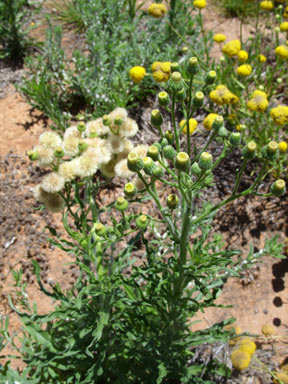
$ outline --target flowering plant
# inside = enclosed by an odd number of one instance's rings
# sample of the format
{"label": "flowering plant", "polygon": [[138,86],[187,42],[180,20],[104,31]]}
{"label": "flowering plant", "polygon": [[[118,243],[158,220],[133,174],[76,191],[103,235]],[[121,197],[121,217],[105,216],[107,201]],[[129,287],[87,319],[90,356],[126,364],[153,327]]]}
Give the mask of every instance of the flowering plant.
{"label": "flowering plant", "polygon": [[[137,132],[137,124],[127,116],[127,112],[119,108],[97,120],[69,128],[62,138],[54,133],[46,133],[40,137],[40,144],[29,153],[29,158],[52,170],[35,190],[36,198],[50,209],[49,193],[61,203],[56,208],[63,213],[62,220],[67,235],[63,237],[50,227],[52,244],[73,255],[79,274],[71,289],[65,290],[58,284],[47,287],[42,283],[38,263],[34,264],[39,287],[45,295],[57,301],[54,311],[40,316],[36,307],[26,307],[24,311],[11,301],[12,309],[22,318],[24,334],[20,348],[3,328],[1,333],[17,349],[26,365],[24,373],[28,383],[104,383],[141,382],[212,383],[216,375],[229,376],[229,369],[216,358],[207,365],[197,359],[197,346],[206,343],[224,343],[236,333],[223,327],[234,320],[232,318],[199,331],[193,330],[193,316],[208,307],[217,306],[215,301],[229,276],[238,277],[241,272],[267,253],[281,258],[281,248],[274,239],[266,242],[264,249],[257,253],[251,251],[244,261],[238,251],[224,249],[221,237],[212,234],[214,216],[219,209],[244,195],[279,196],[285,194],[285,182],[281,179],[272,184],[270,191],[262,190],[262,182],[266,175],[269,160],[278,154],[278,145],[272,140],[263,150],[264,161],[251,180],[251,185],[241,190],[240,181],[247,165],[256,155],[256,141],[243,142],[241,132],[226,130],[222,115],[214,114],[205,125],[209,129],[204,145],[196,146],[192,140],[194,132],[199,129],[195,117],[199,109],[209,102],[209,87],[204,86],[200,91],[194,78],[199,69],[197,58],[191,58],[174,72],[158,97],[159,108],[152,111],[151,124],[158,129],[160,138],[152,145],[132,145],[129,139]],[[230,196],[215,204],[201,200],[201,193],[210,186],[214,171],[235,149],[242,152],[242,165],[237,171]],[[122,192],[104,206],[99,203],[97,194],[115,173],[127,181]],[[171,130],[163,131],[163,114],[165,110],[171,115]],[[216,139],[222,152],[217,156],[209,149]],[[178,125],[175,108],[179,109],[183,117]]]}

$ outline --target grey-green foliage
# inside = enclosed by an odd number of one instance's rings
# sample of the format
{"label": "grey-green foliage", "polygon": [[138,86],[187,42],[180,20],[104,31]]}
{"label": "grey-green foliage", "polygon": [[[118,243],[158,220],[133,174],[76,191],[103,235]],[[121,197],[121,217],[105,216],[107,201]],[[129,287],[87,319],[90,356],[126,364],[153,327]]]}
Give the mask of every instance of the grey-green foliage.
{"label": "grey-green foliage", "polygon": [[[232,334],[223,329],[232,319],[216,324],[202,331],[193,331],[187,320],[206,307],[216,306],[215,301],[221,292],[222,286],[229,276],[238,276],[241,271],[256,261],[260,254],[254,255],[252,250],[245,264],[235,251],[223,251],[221,237],[210,238],[210,218],[199,227],[203,233],[192,246],[190,258],[183,273],[183,284],[187,286],[185,294],[179,296],[172,289],[177,272],[179,258],[173,252],[170,242],[164,243],[155,237],[153,241],[148,241],[143,231],[134,232],[124,249],[116,251],[115,245],[130,228],[135,216],[130,214],[121,220],[115,218],[113,208],[108,207],[113,224],[106,235],[100,238],[94,235],[81,237],[84,231],[81,223],[77,232],[68,226],[66,214],[63,219],[65,228],[72,238],[68,241],[60,238],[53,228],[51,243],[75,255],[75,266],[79,271],[79,277],[72,288],[65,293],[57,284],[48,289],[41,282],[39,267],[35,261],[35,270],[40,289],[49,298],[59,303],[50,314],[39,315],[36,308],[20,312],[10,300],[10,305],[19,315],[25,327],[21,346],[14,344],[26,366],[19,382],[30,384],[46,383],[50,384],[121,383],[213,383],[216,375],[229,376],[229,369],[216,360],[205,364],[193,360],[194,348],[205,343],[225,342]],[[0,368],[0,378],[7,379],[21,377],[7,366]],[[133,255],[140,240],[144,247],[141,264],[135,262]],[[261,257],[273,248],[277,257],[280,250],[274,238],[261,253]],[[9,336],[7,323],[2,325],[1,334],[13,344],[13,338]],[[191,227],[190,234],[195,233],[197,227]],[[89,228],[89,221],[83,225]]]}
{"label": "grey-green foliage", "polygon": [[[134,65],[144,65],[149,72],[151,64],[155,61],[177,61],[179,57],[179,49],[186,41],[201,56],[203,49],[196,20],[191,17],[186,17],[191,6],[186,2],[178,2],[173,20],[173,31],[169,28],[165,19],[155,20],[142,11],[138,16],[131,20],[126,8],[126,2],[122,0],[116,2],[112,0],[104,1],[96,0],[90,1],[77,0],[73,2],[81,14],[82,19],[85,26],[85,38],[86,44],[85,51],[75,50],[71,63],[61,48],[61,39],[62,33],[60,27],[53,27],[50,22],[42,54],[37,59],[31,58],[27,61],[28,73],[21,86],[21,91],[31,104],[42,111],[53,120],[58,129],[65,129],[66,122],[61,120],[59,111],[76,113],[81,109],[93,111],[96,116],[100,116],[118,106],[126,106],[152,92],[156,84],[149,78],[145,78],[140,88],[132,85],[128,75],[129,69]],[[52,67],[51,62],[57,64]]]}
{"label": "grey-green foliage", "polygon": [[10,57],[16,64],[23,61],[24,56],[33,45],[32,39],[29,37],[29,33],[32,27],[27,27],[28,22],[33,14],[36,10],[36,8],[29,8],[28,0],[1,0],[0,5],[0,58]]}

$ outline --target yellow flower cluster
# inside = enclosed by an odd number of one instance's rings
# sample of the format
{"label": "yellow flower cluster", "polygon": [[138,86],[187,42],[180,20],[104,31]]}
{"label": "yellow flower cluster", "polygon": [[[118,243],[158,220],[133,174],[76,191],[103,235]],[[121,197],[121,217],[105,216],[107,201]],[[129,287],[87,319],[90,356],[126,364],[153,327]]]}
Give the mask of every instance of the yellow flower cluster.
{"label": "yellow flower cluster", "polygon": [[169,79],[171,71],[171,63],[169,62],[154,62],[151,67],[154,79],[157,82],[167,82]]}
{"label": "yellow flower cluster", "polygon": [[244,64],[242,65],[238,67],[237,67],[236,71],[239,76],[246,77],[250,75],[251,75],[252,71],[252,67],[248,64]]}
{"label": "yellow flower cluster", "polygon": [[206,0],[194,0],[193,3],[194,7],[199,8],[197,9],[202,9],[206,7],[207,3]]}
{"label": "yellow flower cluster", "polygon": [[146,74],[146,71],[144,67],[140,66],[135,66],[131,68],[129,72],[130,77],[134,83],[138,84],[142,81]]}
{"label": "yellow flower cluster", "polygon": [[256,349],[256,345],[251,339],[247,338],[240,338],[236,345],[236,349],[232,352],[231,356],[232,366],[238,370],[242,370],[246,369],[249,365],[251,360],[251,356],[255,353]]}
{"label": "yellow flower cluster", "polygon": [[212,100],[218,105],[230,104],[234,104],[238,102],[239,101],[238,97],[234,94],[224,85],[218,85],[215,90],[211,91],[209,95]]}
{"label": "yellow flower cluster", "polygon": [[270,114],[275,124],[280,126],[288,123],[288,106],[281,106],[281,105],[271,109]]}
{"label": "yellow flower cluster", "polygon": [[227,37],[226,36],[226,35],[219,33],[220,34],[216,34],[213,36],[213,40],[217,43],[221,43],[225,41]]}
{"label": "yellow flower cluster", "polygon": [[255,90],[252,95],[251,99],[247,102],[247,105],[248,109],[252,111],[263,112],[267,109],[268,105],[268,101],[267,94],[263,91],[259,90]]}
{"label": "yellow flower cluster", "polygon": [[148,14],[151,16],[155,18],[160,18],[164,16],[167,12],[167,9],[165,5],[164,4],[156,3],[152,3],[148,8]]}
{"label": "yellow flower cluster", "polygon": [[275,333],[275,329],[272,324],[267,323],[263,325],[261,331],[263,335],[267,337],[267,336],[271,336]]}
{"label": "yellow flower cluster", "polygon": [[[288,146],[287,142],[283,141],[278,144],[278,148],[281,154],[282,153],[286,153],[288,148]],[[263,328],[262,331],[263,333]]]}
{"label": "yellow flower cluster", "polygon": [[284,22],[280,24],[280,30],[283,32],[287,32],[288,30],[288,22]]}
{"label": "yellow flower cluster", "polygon": [[[189,121],[189,134],[191,135],[196,129],[198,124],[196,120],[192,118],[190,118]],[[187,134],[187,124],[185,119],[184,119],[180,121],[179,126],[182,130],[182,133]]]}
{"label": "yellow flower cluster", "polygon": [[267,59],[263,54],[259,54],[261,55],[258,55],[258,60],[262,63],[266,62],[267,60]]}
{"label": "yellow flower cluster", "polygon": [[219,115],[214,113],[209,113],[205,118],[203,121],[203,125],[205,129],[210,131],[212,128],[213,123],[216,117],[220,116]]}
{"label": "yellow flower cluster", "polygon": [[245,62],[248,60],[248,53],[244,50],[240,50],[238,53],[238,59],[239,61],[244,63]]}
{"label": "yellow flower cluster", "polygon": [[63,138],[53,132],[46,132],[39,137],[39,145],[29,152],[29,157],[33,160],[37,160],[40,166],[45,167],[49,167],[52,171],[45,176],[40,184],[34,190],[34,196],[40,202],[44,203],[47,209],[52,212],[60,212],[64,206],[64,202],[59,193],[64,189],[66,184],[77,178],[82,179],[88,177],[92,177],[99,169],[105,177],[114,177],[115,175],[126,178],[132,176],[127,166],[127,155],[132,149],[142,152],[146,157],[147,146],[144,148],[134,148],[132,143],[128,138],[133,136],[138,132],[138,127],[135,121],[129,118],[126,110],[122,108],[117,108],[109,114],[85,124],[81,123],[77,126],[71,126],[65,132]]}
{"label": "yellow flower cluster", "polygon": [[233,40],[225,44],[222,48],[222,52],[229,57],[233,57],[237,56],[239,52],[241,49],[241,42],[238,40]]}
{"label": "yellow flower cluster", "polygon": [[263,10],[270,11],[273,9],[273,2],[271,1],[262,1],[260,4],[260,8]]}
{"label": "yellow flower cluster", "polygon": [[288,60],[288,47],[285,45],[279,45],[281,46],[276,47],[275,51],[275,55],[282,58],[286,60]]}

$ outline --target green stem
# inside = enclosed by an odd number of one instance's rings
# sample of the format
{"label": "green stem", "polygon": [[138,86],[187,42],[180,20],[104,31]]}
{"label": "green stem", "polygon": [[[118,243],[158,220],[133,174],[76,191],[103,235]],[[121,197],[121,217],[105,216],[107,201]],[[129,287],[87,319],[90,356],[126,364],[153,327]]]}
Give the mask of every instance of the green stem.
{"label": "green stem", "polygon": [[[190,113],[192,98],[192,88],[194,75],[193,74],[190,76],[189,87],[189,93],[187,109],[186,116],[186,120],[187,138],[187,152],[190,157],[191,148],[191,144],[190,140],[191,140],[190,134],[189,121],[190,117]],[[191,114],[192,116],[192,113]]]}
{"label": "green stem", "polygon": [[172,236],[174,241],[177,243],[179,242],[179,236],[177,232],[177,230],[174,226],[172,221],[170,217],[166,215],[160,202],[155,188],[155,184],[154,182],[152,186],[153,190],[152,191],[150,187],[147,183],[145,179],[140,172],[138,172],[138,176],[141,180],[145,186],[147,191],[151,196],[154,200],[161,214],[167,225]]}
{"label": "green stem", "polygon": [[233,201],[238,198],[246,195],[252,192],[254,188],[255,188],[259,181],[262,177],[264,172],[265,172],[266,162],[265,162],[262,167],[255,181],[254,182],[249,188],[242,192],[237,194],[233,194],[228,198],[217,204],[201,215],[190,223],[192,225],[191,226],[196,224],[201,221],[215,211],[219,209],[225,205]]}
{"label": "green stem", "polygon": [[248,161],[248,160],[246,157],[243,162],[239,172],[237,173],[235,185],[232,193],[232,196],[236,194],[238,190],[241,178],[242,175],[247,165]]}
{"label": "green stem", "polygon": [[171,115],[173,127],[175,139],[176,145],[176,149],[178,153],[180,150],[180,146],[179,137],[176,124],[175,117],[175,107],[176,103],[175,96],[175,91],[172,96],[172,100]]}

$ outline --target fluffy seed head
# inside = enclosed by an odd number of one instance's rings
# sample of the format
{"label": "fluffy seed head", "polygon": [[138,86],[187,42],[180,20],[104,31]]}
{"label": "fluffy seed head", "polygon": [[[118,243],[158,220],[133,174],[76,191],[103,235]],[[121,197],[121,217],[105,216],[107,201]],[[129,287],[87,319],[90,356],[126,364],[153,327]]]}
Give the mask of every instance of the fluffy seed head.
{"label": "fluffy seed head", "polygon": [[53,149],[50,148],[46,146],[40,145],[38,146],[37,146],[33,149],[38,155],[38,163],[40,167],[46,167],[53,163],[53,162],[55,158]]}
{"label": "fluffy seed head", "polygon": [[59,192],[63,189],[65,184],[65,180],[63,176],[62,176],[56,172],[51,172],[43,178],[41,185],[41,187],[44,191],[50,193],[54,193],[52,194]]}
{"label": "fluffy seed head", "polygon": [[45,146],[54,150],[58,147],[61,147],[62,143],[62,140],[60,136],[53,132],[44,132],[46,133],[41,134],[39,138],[39,141],[40,145]]}

